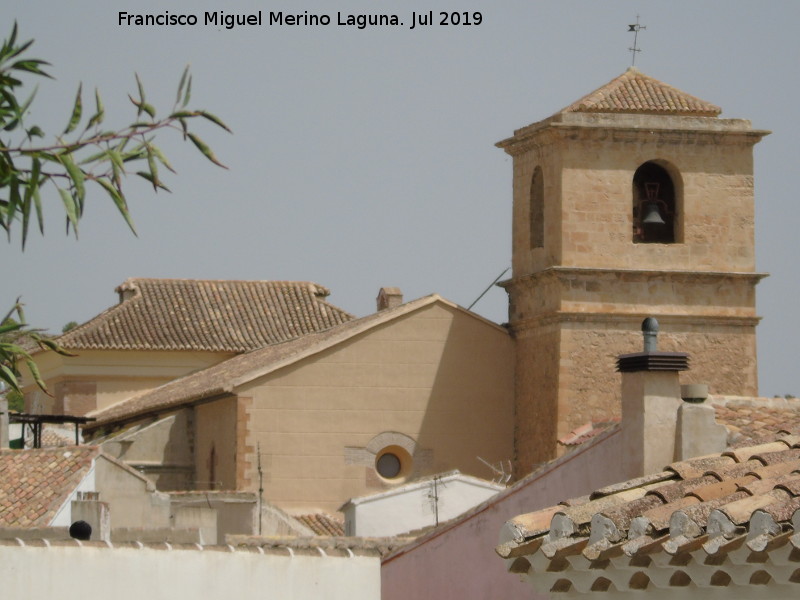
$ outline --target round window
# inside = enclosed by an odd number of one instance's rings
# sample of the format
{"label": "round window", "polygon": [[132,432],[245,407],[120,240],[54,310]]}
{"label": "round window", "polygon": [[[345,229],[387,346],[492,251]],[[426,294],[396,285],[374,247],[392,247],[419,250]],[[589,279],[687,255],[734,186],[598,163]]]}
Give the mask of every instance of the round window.
{"label": "round window", "polygon": [[398,477],[401,471],[402,465],[400,458],[395,454],[388,452],[381,455],[376,462],[376,469],[379,475],[387,479],[392,479]]}

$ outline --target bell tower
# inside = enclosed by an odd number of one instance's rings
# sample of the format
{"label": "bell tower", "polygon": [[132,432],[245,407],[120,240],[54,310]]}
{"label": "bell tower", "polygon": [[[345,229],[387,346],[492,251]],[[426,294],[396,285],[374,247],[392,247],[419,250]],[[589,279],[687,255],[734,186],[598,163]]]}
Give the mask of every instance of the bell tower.
{"label": "bell tower", "polygon": [[722,109],[629,68],[625,73],[547,119],[525,126],[496,145],[513,157],[513,224],[512,277],[502,284],[509,295],[509,322],[516,341],[516,471],[520,476],[559,453],[557,440],[578,426],[619,416],[619,374],[614,372],[615,356],[638,349],[640,324],[645,317],[655,316],[661,325],[661,350],[688,352],[692,369],[684,374],[685,383],[708,383],[712,394],[756,395],[757,385],[755,286],[764,275],[755,272],[754,237],[753,146],[770,132],[752,129],[749,120],[719,118]]}

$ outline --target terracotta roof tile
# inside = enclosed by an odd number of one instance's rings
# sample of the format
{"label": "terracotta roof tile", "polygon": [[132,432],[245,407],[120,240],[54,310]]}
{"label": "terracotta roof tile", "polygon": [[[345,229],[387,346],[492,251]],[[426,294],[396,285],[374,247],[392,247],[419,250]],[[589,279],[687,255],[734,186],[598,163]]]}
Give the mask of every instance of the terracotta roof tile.
{"label": "terracotta roof tile", "polygon": [[99,455],[99,448],[91,446],[21,450],[0,450],[0,526],[9,527],[47,527],[78,484],[88,473],[94,460]]}
{"label": "terracotta roof tile", "polygon": [[578,446],[592,439],[610,427],[620,422],[620,418],[611,418],[601,421],[594,421],[583,425],[573,430],[569,433],[558,440],[558,443],[565,446]]}
{"label": "terracotta roof tile", "polygon": [[715,117],[721,113],[721,109],[717,106],[702,100],[644,74],[632,66],[624,73],[600,88],[583,97],[560,112],[588,112],[654,114],[677,114],[685,116],[700,116]]}
{"label": "terracotta roof tile", "polygon": [[130,278],[116,289],[123,300],[88,322],[62,335],[57,341],[66,349],[196,350],[242,352],[285,341],[313,332],[324,330],[352,319],[352,315],[323,300],[330,293],[326,288],[310,282],[266,281],[242,281]]}
{"label": "terracotta roof tile", "polygon": [[344,522],[343,518],[337,517],[332,515],[321,513],[316,513],[297,516],[293,517],[311,530],[315,535],[322,536],[344,536]]}
{"label": "terracotta roof tile", "polygon": [[754,439],[773,436],[780,432],[800,432],[800,399],[766,398],[740,398],[727,400],[713,398],[717,421],[725,425],[737,438]]}
{"label": "terracotta roof tile", "polygon": [[[648,484],[642,478],[607,488],[600,504],[596,499],[568,509],[552,507],[511,519],[504,530],[514,532],[514,539],[499,545],[497,552],[509,561],[510,570],[528,575],[540,591],[567,591],[577,585],[579,591],[601,590],[604,571],[625,590],[646,589],[645,579],[657,574],[661,579],[656,587],[680,587],[693,583],[699,587],[718,584],[722,581],[750,582],[760,577],[753,569],[771,558],[765,553],[756,558],[753,553],[779,551],[776,564],[783,564],[786,548],[796,554],[800,549],[800,535],[794,532],[800,523],[800,466],[794,436],[778,435],[768,444],[759,444],[718,455],[676,463],[669,469],[672,479]],[[794,565],[790,570],[769,570],[782,583],[799,584]],[[649,570],[650,557],[659,553],[666,555],[657,561],[658,569],[667,569],[667,575]],[[580,555],[586,560],[563,562],[558,557]],[[618,568],[625,572],[624,580],[613,579]],[[550,516],[549,529],[541,523]],[[586,526],[586,517],[592,513],[591,524]],[[523,527],[527,523],[536,523],[536,527]],[[619,557],[617,563],[605,559]]]}

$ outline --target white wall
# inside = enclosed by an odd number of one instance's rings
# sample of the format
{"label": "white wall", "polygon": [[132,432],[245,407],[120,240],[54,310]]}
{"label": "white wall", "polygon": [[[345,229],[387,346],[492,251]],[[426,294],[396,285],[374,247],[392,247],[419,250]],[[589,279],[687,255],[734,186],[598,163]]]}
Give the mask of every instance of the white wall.
{"label": "white wall", "polygon": [[457,475],[442,478],[437,482],[435,493],[433,479],[415,483],[387,492],[353,500],[344,508],[346,534],[362,537],[387,537],[405,533],[436,524],[433,495],[438,496],[438,523],[443,523],[463,513],[501,491],[504,486],[490,484],[473,478]]}
{"label": "white wall", "polygon": [[0,541],[0,576],[3,598],[79,598],[83,600],[142,600],[173,600],[180,598],[255,600],[277,599],[284,600],[380,600],[380,565],[378,556],[324,557],[316,551],[314,555],[300,555],[296,549],[293,558],[286,549],[276,550],[281,554],[261,554],[253,549],[232,551],[225,548],[179,549],[133,548],[113,548],[97,545],[77,545],[27,546],[23,547]]}

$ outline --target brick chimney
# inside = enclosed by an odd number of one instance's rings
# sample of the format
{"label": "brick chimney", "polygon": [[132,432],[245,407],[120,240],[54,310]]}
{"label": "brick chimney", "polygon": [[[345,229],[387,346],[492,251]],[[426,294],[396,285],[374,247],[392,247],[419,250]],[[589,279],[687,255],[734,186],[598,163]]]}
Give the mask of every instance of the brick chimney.
{"label": "brick chimney", "polygon": [[642,324],[644,347],[642,352],[623,355],[618,358],[617,368],[622,374],[622,429],[623,457],[626,475],[632,478],[659,471],[674,460],[676,448],[676,423],[678,410],[681,404],[679,372],[688,369],[688,355],[684,353],[658,352],[657,347],[658,322],[653,318],[646,318]]}
{"label": "brick chimney", "polygon": [[403,303],[403,296],[400,288],[394,287],[382,287],[379,291],[376,301],[377,303],[377,310],[381,311],[399,306]]}

